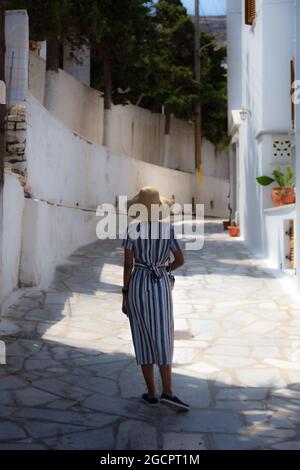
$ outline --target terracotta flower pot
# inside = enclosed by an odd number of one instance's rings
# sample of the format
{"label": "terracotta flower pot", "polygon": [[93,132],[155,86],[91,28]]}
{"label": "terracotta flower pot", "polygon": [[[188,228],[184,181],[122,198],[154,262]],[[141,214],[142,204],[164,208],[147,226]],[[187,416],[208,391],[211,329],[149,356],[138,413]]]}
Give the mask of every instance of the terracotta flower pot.
{"label": "terracotta flower pot", "polygon": [[224,230],[228,230],[229,224],[230,226],[230,221],[223,221],[223,224]]}
{"label": "terracotta flower pot", "polygon": [[295,203],[296,197],[296,196],[294,188],[290,187],[276,187],[272,189],[272,199],[274,206],[278,207],[281,206]]}
{"label": "terracotta flower pot", "polygon": [[278,207],[284,205],[283,201],[282,200],[282,195],[284,188],[280,187],[274,187],[272,190],[272,201],[274,206]]}
{"label": "terracotta flower pot", "polygon": [[289,187],[283,189],[285,190],[282,193],[281,199],[284,205],[293,204],[294,204],[296,200],[296,196],[294,188],[293,187],[287,188]]}
{"label": "terracotta flower pot", "polygon": [[240,234],[240,227],[236,226],[229,226],[228,228],[230,237],[238,237]]}

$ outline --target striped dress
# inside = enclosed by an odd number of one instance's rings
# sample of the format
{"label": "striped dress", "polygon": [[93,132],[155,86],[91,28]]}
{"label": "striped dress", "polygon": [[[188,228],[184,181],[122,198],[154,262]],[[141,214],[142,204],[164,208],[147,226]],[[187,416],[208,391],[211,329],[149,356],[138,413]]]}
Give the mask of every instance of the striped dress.
{"label": "striped dress", "polygon": [[[125,249],[134,250],[134,269],[129,282],[127,311],[131,329],[137,364],[154,364],[163,365],[172,364],[174,341],[174,332],[173,309],[171,286],[168,274],[165,267],[170,260],[171,252],[175,252],[181,249],[179,242],[174,238],[174,228],[169,222],[157,221],[146,221],[138,222],[134,221],[129,225],[126,238],[123,243]],[[141,236],[137,237],[138,232]]]}

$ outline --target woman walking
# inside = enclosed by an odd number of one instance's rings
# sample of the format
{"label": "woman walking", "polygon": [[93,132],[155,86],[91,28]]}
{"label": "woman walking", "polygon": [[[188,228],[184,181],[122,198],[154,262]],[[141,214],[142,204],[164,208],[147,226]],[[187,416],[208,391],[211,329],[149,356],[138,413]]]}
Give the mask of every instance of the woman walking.
{"label": "woman walking", "polygon": [[[148,214],[145,219],[135,220],[129,225],[127,237],[124,241],[124,273],[123,300],[122,311],[129,317],[137,364],[141,366],[148,392],[142,396],[142,400],[150,406],[157,406],[159,402],[156,393],[154,374],[154,363],[159,366],[163,390],[159,401],[178,410],[187,410],[191,408],[174,395],[172,385],[172,364],[174,341],[174,328],[172,295],[171,291],[172,287],[169,273],[184,264],[184,258],[179,244],[174,235],[174,229],[170,223],[155,217],[151,211],[154,205],[161,208],[172,205],[173,201],[161,198],[158,191],[152,187],[144,187],[137,196],[128,203],[128,208],[135,204],[142,204]],[[171,251],[174,259],[170,264]]]}

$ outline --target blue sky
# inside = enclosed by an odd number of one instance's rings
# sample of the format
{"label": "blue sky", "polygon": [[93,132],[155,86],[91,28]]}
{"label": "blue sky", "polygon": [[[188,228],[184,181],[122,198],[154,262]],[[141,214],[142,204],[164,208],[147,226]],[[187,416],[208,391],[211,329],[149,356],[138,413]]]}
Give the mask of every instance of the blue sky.
{"label": "blue sky", "polygon": [[[225,15],[226,13],[226,0],[200,0],[201,14],[202,15],[206,16],[215,15]],[[194,12],[194,0],[182,0],[182,2],[188,10],[189,14]]]}

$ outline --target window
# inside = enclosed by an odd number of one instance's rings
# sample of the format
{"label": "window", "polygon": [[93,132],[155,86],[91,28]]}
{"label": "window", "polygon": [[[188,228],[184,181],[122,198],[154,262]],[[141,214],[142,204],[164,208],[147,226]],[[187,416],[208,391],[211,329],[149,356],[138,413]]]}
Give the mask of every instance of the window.
{"label": "window", "polygon": [[256,17],[256,0],[245,0],[245,21],[247,25],[252,25]]}

